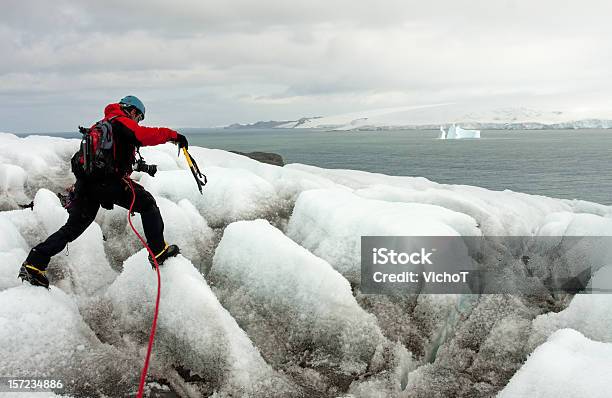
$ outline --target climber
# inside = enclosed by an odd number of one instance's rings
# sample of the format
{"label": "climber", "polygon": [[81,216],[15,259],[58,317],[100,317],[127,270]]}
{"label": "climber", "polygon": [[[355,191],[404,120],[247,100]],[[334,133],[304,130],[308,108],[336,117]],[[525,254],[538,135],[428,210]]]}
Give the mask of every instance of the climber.
{"label": "climber", "polygon": [[[189,148],[186,137],[169,128],[157,127],[145,127],[138,124],[145,116],[145,106],[136,96],[126,96],[117,103],[107,105],[104,111],[104,118],[88,129],[80,128],[83,138],[80,148],[71,159],[72,172],[77,177],[67,205],[69,215],[67,223],[41,243],[32,248],[21,267],[18,277],[34,285],[48,288],[49,282],[46,276],[46,269],[52,256],[62,251],[68,243],[78,238],[94,220],[100,206],[106,209],[112,209],[114,204],[129,209],[134,198],[133,211],[140,214],[147,243],[159,264],[179,253],[179,246],[166,244],[163,236],[164,224],[158,207],[153,196],[141,186],[129,179],[135,163],[143,166],[142,158],[136,163],[136,154],[139,147],[157,145],[170,141],[176,143],[180,148]],[[152,165],[146,171],[153,175],[157,169]],[[149,260],[154,268],[153,258],[149,254]]]}

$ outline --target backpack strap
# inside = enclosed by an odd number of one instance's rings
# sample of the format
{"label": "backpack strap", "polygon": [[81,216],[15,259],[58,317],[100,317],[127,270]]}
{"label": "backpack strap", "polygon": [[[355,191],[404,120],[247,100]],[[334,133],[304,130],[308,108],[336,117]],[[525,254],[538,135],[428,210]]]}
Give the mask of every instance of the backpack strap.
{"label": "backpack strap", "polygon": [[[114,143],[114,133],[111,138],[111,144],[113,151],[113,160],[116,160],[117,158],[116,151],[116,147],[117,147]],[[106,120],[106,121],[110,127],[110,131],[112,134],[112,125],[109,123],[111,122],[121,116],[122,115],[116,115]],[[118,170],[116,164],[114,168],[117,173]]]}

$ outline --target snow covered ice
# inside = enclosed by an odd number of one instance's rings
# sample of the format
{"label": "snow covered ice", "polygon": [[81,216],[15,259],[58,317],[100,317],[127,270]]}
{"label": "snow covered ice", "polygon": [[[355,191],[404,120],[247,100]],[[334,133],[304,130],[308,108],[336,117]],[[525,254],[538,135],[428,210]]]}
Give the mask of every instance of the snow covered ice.
{"label": "snow covered ice", "polygon": [[[155,178],[135,172],[133,177],[153,193],[164,218],[166,239],[181,246],[181,254],[163,264],[159,323],[149,376],[150,383],[180,396],[377,397],[547,397],[612,396],[608,376],[612,371],[612,295],[601,292],[612,287],[611,245],[594,246],[588,258],[596,265],[587,287],[597,294],[552,294],[543,288],[544,277],[562,277],[582,250],[567,251],[566,268],[549,267],[553,260],[542,254],[526,266],[518,255],[520,247],[494,241],[499,236],[553,237],[572,236],[612,236],[611,208],[600,204],[464,186],[439,184],[420,177],[396,177],[350,170],[329,170],[306,165],[271,166],[225,151],[193,147],[190,151],[210,181],[200,196],[183,158],[176,158],[176,147],[170,144],[141,150],[148,162],[160,166]],[[68,379],[68,396],[125,396],[136,392],[152,317],[157,284],[145,252],[127,224],[125,209],[101,210],[92,225],[49,264],[50,290],[20,284],[16,274],[29,249],[63,224],[68,216],[55,194],[74,181],[68,162],[80,142],[50,137],[20,137],[0,133],[0,376],[49,375]],[[366,295],[360,292],[360,239],[361,235],[468,236],[492,242],[496,255],[483,258],[483,267],[503,267],[518,280],[530,280],[539,287],[538,295],[421,295],[399,296]],[[18,207],[34,200],[34,210]],[[133,223],[142,232],[138,214]]]}
{"label": "snow covered ice", "polygon": [[[227,311],[222,307],[202,276],[188,261],[180,255],[165,262],[161,271],[163,284],[158,324],[158,332],[155,349],[155,367],[162,368],[177,364],[201,376],[220,394],[237,393],[264,396],[266,391],[275,391],[276,397],[295,391],[282,375],[276,373],[263,359],[246,334]],[[117,329],[127,331],[136,339],[148,334],[154,309],[157,284],[149,267],[146,250],[142,250],[125,261],[123,272],[108,289],[106,297],[110,302],[112,317],[117,321]]]}
{"label": "snow covered ice", "polygon": [[302,193],[296,203],[287,228],[288,236],[318,256],[328,261],[341,273],[351,281],[356,281],[360,276],[360,237],[369,235],[428,236],[436,236],[479,235],[475,220],[470,216],[440,207],[427,204],[408,204],[366,199],[360,197],[348,190],[309,190]]}
{"label": "snow covered ice", "polygon": [[230,169],[211,166],[206,169],[207,177],[217,183],[209,185],[201,196],[197,190],[193,190],[193,177],[187,170],[171,171],[163,171],[154,177],[147,176],[143,178],[143,186],[156,196],[161,196],[177,202],[181,199],[187,199],[194,204],[200,213],[207,215],[207,221],[214,226],[221,226],[243,219],[256,219],[265,216],[271,212],[279,200],[272,184],[248,170],[240,169]]}
{"label": "snow covered ice", "polygon": [[120,391],[127,392],[134,382],[138,366],[134,362],[138,357],[131,357],[125,352],[119,352],[116,347],[102,343],[89,326],[85,323],[73,298],[54,286],[48,291],[42,288],[25,285],[4,290],[0,292],[0,353],[0,377],[42,377],[60,379],[65,383],[68,391],[78,391],[86,396],[111,395]]}
{"label": "snow covered ice", "polygon": [[11,134],[1,133],[0,144],[0,210],[7,210],[17,208],[17,203],[23,203],[29,197],[33,197],[38,189],[44,187],[53,191],[58,192],[68,185],[73,178],[67,162],[78,147],[79,140],[58,140],[51,137],[39,136],[30,136],[23,139]]}
{"label": "snow covered ice", "polygon": [[[351,381],[354,376],[374,367],[371,363],[377,361],[376,356],[386,350],[397,358],[401,369],[391,369],[400,373],[407,373],[410,354],[402,347],[397,347],[383,336],[374,316],[365,312],[358,304],[353,296],[348,282],[325,261],[301,247],[264,220],[235,222],[227,227],[216,252],[210,277],[221,285],[219,294],[223,303],[252,336],[267,358],[278,366],[283,366],[290,357],[302,367],[314,369],[324,376]],[[400,379],[396,379],[395,391],[399,390]]]}
{"label": "snow covered ice", "polygon": [[[20,375],[25,372],[33,377],[61,374],[67,369],[74,368],[78,359],[74,355],[90,346],[96,339],[92,332],[84,322],[73,299],[61,290],[54,287],[48,292],[44,290],[25,285],[0,291],[2,326],[0,368],[4,376]],[[49,346],[54,348],[49,351]]]}
{"label": "snow covered ice", "polygon": [[572,329],[563,329],[556,332],[543,344],[532,353],[526,363],[515,375],[503,391],[499,394],[497,398],[519,398],[524,397],[543,398],[548,397],[571,398],[585,397],[596,398],[605,398],[610,396],[610,376],[612,372],[612,345],[590,340],[578,332]]}

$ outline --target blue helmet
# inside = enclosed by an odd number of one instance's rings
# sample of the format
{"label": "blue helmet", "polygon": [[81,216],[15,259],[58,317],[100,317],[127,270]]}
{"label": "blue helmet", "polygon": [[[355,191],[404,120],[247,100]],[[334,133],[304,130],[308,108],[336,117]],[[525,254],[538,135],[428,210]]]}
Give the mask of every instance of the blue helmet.
{"label": "blue helmet", "polygon": [[121,99],[119,103],[122,105],[136,108],[142,115],[142,119],[144,119],[145,113],[145,107],[143,103],[136,96],[128,95]]}

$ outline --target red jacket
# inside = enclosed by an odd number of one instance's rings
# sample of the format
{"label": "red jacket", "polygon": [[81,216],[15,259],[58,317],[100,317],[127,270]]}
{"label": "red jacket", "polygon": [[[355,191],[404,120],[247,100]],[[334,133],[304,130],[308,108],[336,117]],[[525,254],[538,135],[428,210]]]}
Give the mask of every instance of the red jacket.
{"label": "red jacket", "polygon": [[163,127],[147,127],[138,125],[138,123],[127,116],[118,103],[117,103],[107,105],[104,111],[105,119],[108,119],[114,116],[118,116],[113,121],[118,121],[126,128],[133,133],[134,137],[141,144],[138,146],[151,146],[165,143],[169,141],[177,139],[177,132],[171,129]]}
{"label": "red jacket", "polygon": [[115,165],[115,169],[118,177],[129,176],[132,172],[132,168],[135,161],[135,154],[138,147],[145,146],[151,146],[165,143],[169,141],[177,139],[177,132],[171,129],[162,127],[151,127],[139,126],[137,122],[129,118],[118,103],[106,105],[104,112],[106,120],[115,117],[110,122],[112,126],[113,136],[113,146]]}

